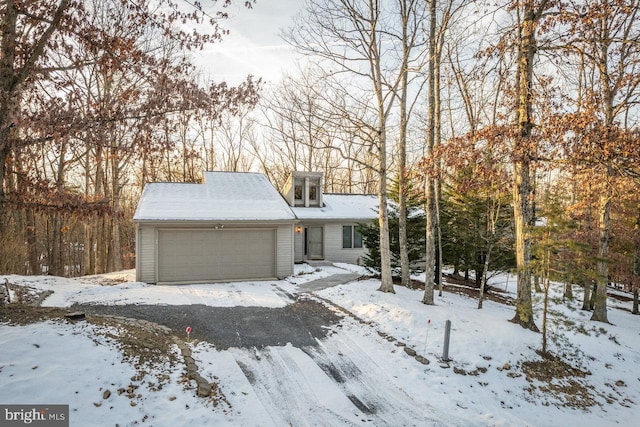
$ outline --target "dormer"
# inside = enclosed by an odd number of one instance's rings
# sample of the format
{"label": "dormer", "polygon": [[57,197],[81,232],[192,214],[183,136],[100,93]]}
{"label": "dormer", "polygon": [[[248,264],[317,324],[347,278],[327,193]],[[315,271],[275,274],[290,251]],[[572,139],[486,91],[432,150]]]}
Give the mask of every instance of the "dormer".
{"label": "dormer", "polygon": [[292,171],[291,175],[284,187],[284,197],[291,207],[319,207],[323,206],[322,195],[323,176],[322,172],[308,172]]}

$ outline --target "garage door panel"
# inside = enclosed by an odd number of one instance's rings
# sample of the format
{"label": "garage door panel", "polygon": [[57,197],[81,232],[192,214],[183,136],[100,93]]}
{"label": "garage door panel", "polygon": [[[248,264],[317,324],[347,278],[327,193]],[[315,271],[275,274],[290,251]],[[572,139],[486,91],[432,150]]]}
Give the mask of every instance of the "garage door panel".
{"label": "garage door panel", "polygon": [[158,230],[158,282],[186,282],[265,278],[275,277],[276,261],[276,233],[274,229],[212,230],[173,230]]}

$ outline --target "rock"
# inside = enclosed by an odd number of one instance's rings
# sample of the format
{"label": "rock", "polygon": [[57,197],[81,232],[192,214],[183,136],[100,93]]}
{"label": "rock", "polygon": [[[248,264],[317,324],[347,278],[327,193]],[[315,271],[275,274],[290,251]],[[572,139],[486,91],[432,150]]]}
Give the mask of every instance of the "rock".
{"label": "rock", "polygon": [[394,344],[397,346],[401,347],[405,347],[407,345],[404,342],[398,341]]}
{"label": "rock", "polygon": [[191,377],[193,375],[198,375],[197,365],[196,367],[195,363],[188,363],[186,366],[188,375]]}
{"label": "rock", "polygon": [[130,406],[134,407],[137,406],[137,403],[133,401],[130,401]]}
{"label": "rock", "polygon": [[86,318],[85,313],[81,312],[73,312],[65,315],[65,319],[66,318],[73,321],[85,320]]}
{"label": "rock", "polygon": [[211,393],[211,389],[212,391],[210,384],[205,381],[203,380],[205,379],[200,378],[200,381],[198,381],[197,395],[200,397],[208,397]]}
{"label": "rock", "polygon": [[429,360],[422,356],[418,355],[416,355],[415,358],[418,362],[424,365],[428,365],[430,363]]}
{"label": "rock", "polygon": [[467,374],[467,373],[464,369],[456,367],[453,368],[455,374],[466,376]]}
{"label": "rock", "polygon": [[176,397],[174,396],[170,396],[169,399],[169,401],[175,401],[176,399]]}
{"label": "rock", "polygon": [[92,404],[96,407],[99,407],[103,404],[99,402],[95,402]]}
{"label": "rock", "polygon": [[405,346],[404,349],[405,353],[409,355],[410,356],[416,356],[416,351],[414,349]]}
{"label": "rock", "polygon": [[619,380],[615,382],[615,385],[619,387],[623,387],[626,386],[625,382],[621,380]]}
{"label": "rock", "polygon": [[108,390],[105,390],[103,394],[103,398],[104,400],[108,399],[111,395],[111,394],[110,390],[106,389]]}
{"label": "rock", "polygon": [[507,370],[507,371],[511,369],[511,366],[508,362],[504,364],[500,369],[500,367],[496,368],[500,371]]}

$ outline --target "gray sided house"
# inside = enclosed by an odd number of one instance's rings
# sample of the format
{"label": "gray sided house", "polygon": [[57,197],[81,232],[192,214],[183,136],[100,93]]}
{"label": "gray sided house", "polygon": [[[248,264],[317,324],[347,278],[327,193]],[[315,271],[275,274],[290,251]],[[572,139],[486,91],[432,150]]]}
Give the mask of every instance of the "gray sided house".
{"label": "gray sided house", "polygon": [[161,284],[204,283],[223,281],[282,278],[293,274],[293,263],[307,260],[323,260],[337,262],[358,263],[365,251],[355,225],[377,217],[377,197],[369,195],[322,194],[322,173],[293,172],[282,196],[263,174],[230,172],[205,172],[204,184],[170,183],[151,183],[146,185],[134,216],[136,227],[136,273],[138,281]]}

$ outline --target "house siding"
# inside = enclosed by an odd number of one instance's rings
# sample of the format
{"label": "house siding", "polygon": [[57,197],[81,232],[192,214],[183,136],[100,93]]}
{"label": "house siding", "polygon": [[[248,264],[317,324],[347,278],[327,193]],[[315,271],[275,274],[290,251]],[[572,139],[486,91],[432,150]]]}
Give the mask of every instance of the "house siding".
{"label": "house siding", "polygon": [[287,224],[278,226],[277,231],[277,258],[276,273],[278,278],[282,278],[293,275],[294,249],[294,229],[292,224]]}
{"label": "house siding", "polygon": [[137,244],[136,271],[136,277],[138,281],[149,283],[156,283],[156,228],[151,226],[145,226],[139,225],[137,230],[138,236]]}
{"label": "house siding", "polygon": [[324,228],[325,232],[324,233],[325,239],[324,243],[325,259],[334,262],[340,262],[354,264],[362,264],[361,260],[366,252],[366,248],[350,248],[348,249],[342,248],[342,229],[343,225],[356,225],[356,223],[348,223],[337,223],[325,224]]}
{"label": "house siding", "polygon": [[[332,262],[340,262],[354,264],[362,264],[362,259],[366,252],[366,248],[342,248],[342,227],[346,225],[357,226],[359,223],[350,221],[340,222],[331,222],[329,223],[317,221],[311,221],[298,224],[301,228],[306,229],[310,227],[322,227],[323,231],[323,259]],[[294,261],[297,263],[309,259],[308,254],[304,254],[305,240],[305,232],[297,233],[293,232],[294,248]]]}

